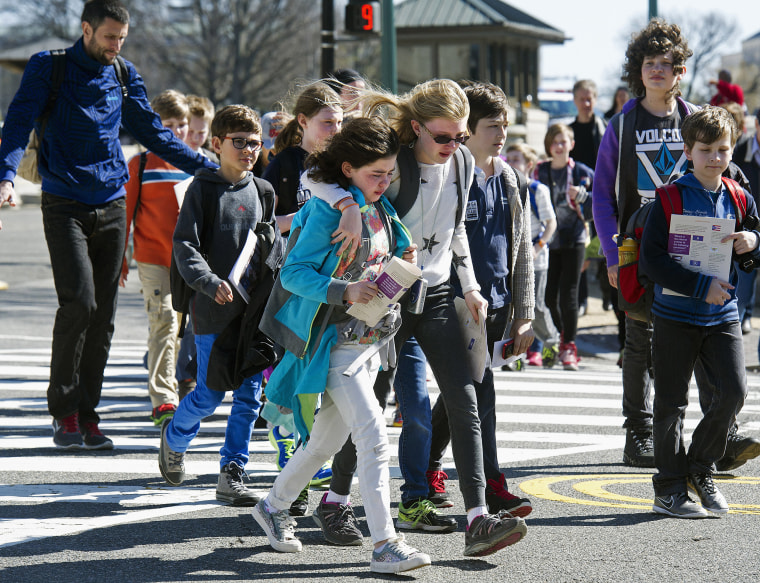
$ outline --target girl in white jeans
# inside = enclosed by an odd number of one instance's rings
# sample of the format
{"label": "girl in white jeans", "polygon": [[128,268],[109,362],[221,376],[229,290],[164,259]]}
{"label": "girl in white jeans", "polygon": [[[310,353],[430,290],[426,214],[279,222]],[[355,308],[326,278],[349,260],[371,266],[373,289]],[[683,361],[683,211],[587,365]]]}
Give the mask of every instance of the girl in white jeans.
{"label": "girl in white jeans", "polygon": [[[252,515],[265,532],[272,547],[281,552],[300,552],[302,543],[294,535],[295,523],[287,510],[320,466],[340,449],[350,433],[357,447],[360,486],[374,549],[369,569],[378,572],[401,572],[431,564],[428,556],[408,546],[395,530],[390,513],[389,471],[389,447],[384,416],[372,389],[380,365],[393,345],[392,337],[401,322],[394,308],[373,328],[345,313],[351,303],[367,303],[379,293],[375,278],[394,254],[414,263],[416,257],[409,233],[383,195],[390,182],[400,144],[397,134],[380,118],[358,118],[348,121],[341,132],[332,138],[325,149],[307,159],[310,189],[342,189],[346,196],[339,209],[352,205],[360,207],[363,237],[360,245],[340,253],[341,245],[333,238],[340,235],[341,212],[313,196],[294,218],[289,241],[289,253],[261,323],[261,329],[289,351],[271,376],[267,388],[268,400],[293,409],[295,424],[307,445],[296,452],[277,478],[270,493],[254,509]],[[325,495],[314,513],[315,521],[328,523],[350,511],[349,503],[328,503]],[[349,544],[361,544],[361,534],[354,524],[351,532],[336,533],[350,538]],[[308,412],[313,412],[317,395],[323,391],[322,404],[311,428]]]}

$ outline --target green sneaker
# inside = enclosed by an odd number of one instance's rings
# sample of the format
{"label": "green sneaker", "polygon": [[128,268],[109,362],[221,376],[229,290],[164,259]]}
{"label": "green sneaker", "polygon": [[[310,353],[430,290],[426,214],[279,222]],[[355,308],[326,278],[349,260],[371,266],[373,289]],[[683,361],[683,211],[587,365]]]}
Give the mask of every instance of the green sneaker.
{"label": "green sneaker", "polygon": [[295,443],[293,432],[285,437],[281,437],[280,435],[278,426],[274,426],[269,433],[269,438],[270,444],[274,447],[277,453],[276,467],[281,471],[294,453]]}
{"label": "green sneaker", "polygon": [[413,530],[418,529],[430,532],[439,532],[444,533],[451,532],[457,529],[457,523],[455,519],[443,516],[439,512],[434,504],[429,499],[418,499],[418,500],[406,503],[400,502],[398,517],[396,524],[398,529]]}
{"label": "green sneaker", "polygon": [[546,368],[551,368],[555,365],[558,360],[559,354],[559,350],[556,345],[550,346],[544,345],[542,351],[542,355],[543,366]]}

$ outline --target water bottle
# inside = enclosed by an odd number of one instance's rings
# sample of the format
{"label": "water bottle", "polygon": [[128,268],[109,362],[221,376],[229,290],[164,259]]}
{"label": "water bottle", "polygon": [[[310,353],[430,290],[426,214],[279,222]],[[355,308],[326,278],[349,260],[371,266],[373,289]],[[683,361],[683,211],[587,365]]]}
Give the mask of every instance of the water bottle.
{"label": "water bottle", "polygon": [[634,263],[638,257],[638,245],[637,241],[629,237],[625,237],[618,243],[619,265],[622,266]]}

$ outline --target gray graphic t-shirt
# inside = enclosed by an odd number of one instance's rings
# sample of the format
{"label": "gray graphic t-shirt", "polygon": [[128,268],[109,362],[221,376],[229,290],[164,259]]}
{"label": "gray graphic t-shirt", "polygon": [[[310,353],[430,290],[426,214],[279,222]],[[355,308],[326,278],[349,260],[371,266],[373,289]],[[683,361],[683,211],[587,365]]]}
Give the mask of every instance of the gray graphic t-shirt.
{"label": "gray graphic t-shirt", "polygon": [[680,130],[681,116],[677,108],[672,115],[665,117],[654,116],[639,104],[638,108],[634,138],[637,169],[637,184],[642,206],[654,199],[656,188],[668,183],[674,174],[681,174],[685,172],[687,164],[687,160],[683,150],[683,142]]}

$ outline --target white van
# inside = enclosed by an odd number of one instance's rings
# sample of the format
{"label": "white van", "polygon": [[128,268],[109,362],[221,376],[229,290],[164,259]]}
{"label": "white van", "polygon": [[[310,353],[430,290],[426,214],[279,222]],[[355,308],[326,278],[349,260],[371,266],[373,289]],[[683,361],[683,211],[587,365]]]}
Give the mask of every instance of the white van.
{"label": "white van", "polygon": [[574,103],[572,90],[545,90],[539,89],[538,94],[538,107],[550,114],[549,125],[556,123],[562,123],[569,124],[573,122],[577,115],[577,110]]}

